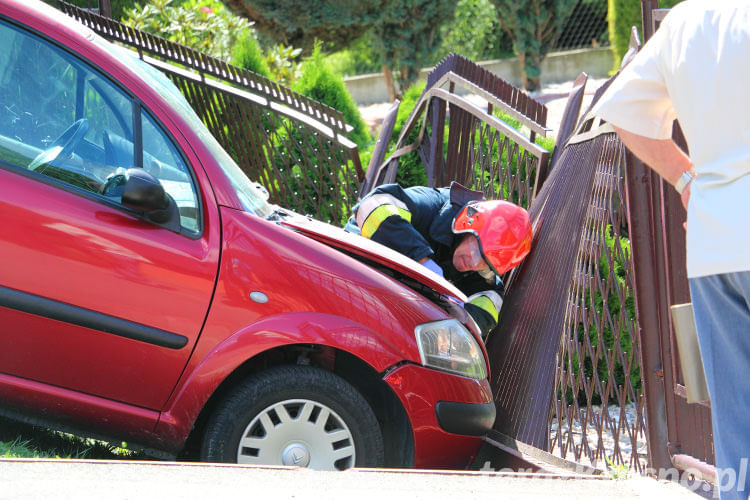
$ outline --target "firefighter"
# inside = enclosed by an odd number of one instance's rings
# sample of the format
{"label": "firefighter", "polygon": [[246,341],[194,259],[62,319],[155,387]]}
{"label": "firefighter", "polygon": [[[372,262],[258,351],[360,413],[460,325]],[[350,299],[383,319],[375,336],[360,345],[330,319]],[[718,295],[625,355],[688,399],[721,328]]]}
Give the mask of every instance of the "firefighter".
{"label": "firefighter", "polygon": [[522,208],[507,201],[485,200],[481,192],[470,190],[455,182],[448,188],[409,187],[405,189],[394,183],[377,187],[357,204],[345,229],[371,239],[411,258],[452,283],[469,298],[463,306],[478,325],[484,338],[497,324],[503,293],[503,285],[500,275],[518,265],[530,250],[532,234],[528,213]]}

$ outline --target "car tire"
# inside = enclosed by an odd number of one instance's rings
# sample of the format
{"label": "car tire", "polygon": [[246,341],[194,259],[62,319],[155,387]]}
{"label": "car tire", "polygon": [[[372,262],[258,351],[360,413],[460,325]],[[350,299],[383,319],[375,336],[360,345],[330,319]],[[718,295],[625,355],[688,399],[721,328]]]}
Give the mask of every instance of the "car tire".
{"label": "car tire", "polygon": [[201,455],[203,461],[271,465],[289,465],[325,470],[342,470],[353,466],[364,467],[378,467],[384,464],[384,448],[381,430],[372,409],[362,395],[349,383],[335,374],[311,366],[287,365],[269,369],[248,378],[234,388],[221,402],[208,420]]}

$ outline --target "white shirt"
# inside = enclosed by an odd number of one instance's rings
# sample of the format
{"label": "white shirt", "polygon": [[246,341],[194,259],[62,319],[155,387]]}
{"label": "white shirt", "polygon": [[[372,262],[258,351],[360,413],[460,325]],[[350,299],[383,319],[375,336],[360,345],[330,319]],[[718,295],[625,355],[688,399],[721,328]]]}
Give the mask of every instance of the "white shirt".
{"label": "white shirt", "polygon": [[750,225],[746,222],[750,214],[750,85],[750,2],[733,0],[687,0],[672,8],[655,34],[615,80],[593,110],[596,115],[621,128],[640,135],[657,139],[671,138],[673,119],[678,119],[687,140],[691,159],[699,176],[692,182],[687,224],[687,269],[689,278],[750,270]]}

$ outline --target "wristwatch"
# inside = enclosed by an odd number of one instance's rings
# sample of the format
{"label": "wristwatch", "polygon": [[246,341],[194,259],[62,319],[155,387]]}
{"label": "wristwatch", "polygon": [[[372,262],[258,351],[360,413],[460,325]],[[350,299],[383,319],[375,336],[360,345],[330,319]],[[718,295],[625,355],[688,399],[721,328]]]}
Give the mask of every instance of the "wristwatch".
{"label": "wristwatch", "polygon": [[691,169],[684,171],[674,185],[675,190],[681,195],[690,183],[698,174],[691,168]]}

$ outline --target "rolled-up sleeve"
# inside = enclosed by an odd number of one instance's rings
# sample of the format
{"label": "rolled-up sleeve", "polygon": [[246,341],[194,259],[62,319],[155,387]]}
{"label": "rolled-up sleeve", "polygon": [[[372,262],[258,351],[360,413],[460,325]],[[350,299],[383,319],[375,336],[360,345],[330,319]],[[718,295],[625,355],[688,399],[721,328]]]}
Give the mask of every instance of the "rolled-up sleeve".
{"label": "rolled-up sleeve", "polygon": [[639,135],[655,139],[667,139],[672,137],[672,126],[675,116],[665,77],[664,61],[668,60],[669,42],[668,15],[663,24],[628,65],[623,69],[593,108],[593,114],[618,127]]}

